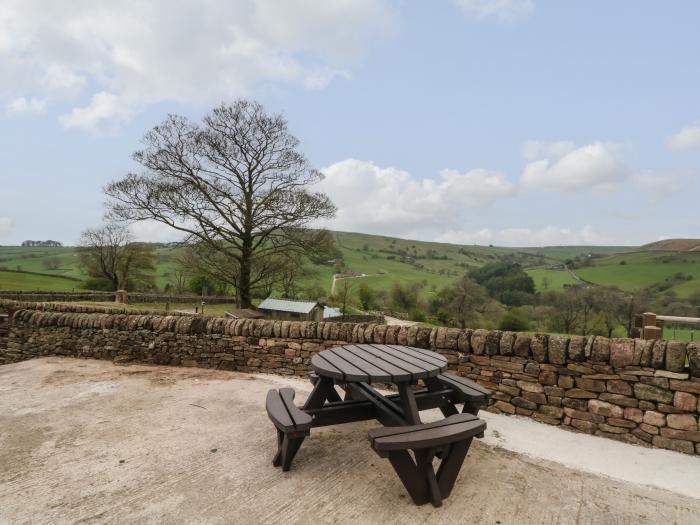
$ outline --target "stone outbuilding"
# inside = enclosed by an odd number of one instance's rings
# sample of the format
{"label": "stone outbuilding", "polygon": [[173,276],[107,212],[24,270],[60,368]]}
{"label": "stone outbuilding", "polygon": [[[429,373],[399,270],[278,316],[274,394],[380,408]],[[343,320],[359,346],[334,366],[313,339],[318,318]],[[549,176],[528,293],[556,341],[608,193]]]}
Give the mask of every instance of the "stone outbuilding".
{"label": "stone outbuilding", "polygon": [[324,317],[324,305],[317,301],[302,301],[283,299],[279,299],[269,297],[258,305],[258,309],[265,314],[265,317],[271,319],[289,320],[310,321],[323,321]]}

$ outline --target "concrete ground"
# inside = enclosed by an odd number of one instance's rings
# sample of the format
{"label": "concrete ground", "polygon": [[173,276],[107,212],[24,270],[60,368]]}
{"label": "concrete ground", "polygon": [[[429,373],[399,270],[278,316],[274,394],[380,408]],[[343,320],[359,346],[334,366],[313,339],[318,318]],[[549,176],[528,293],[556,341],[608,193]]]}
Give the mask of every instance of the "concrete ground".
{"label": "concrete ground", "polygon": [[[310,392],[308,382],[280,377],[194,369],[134,365],[121,368],[108,362],[59,358],[44,358],[0,367],[0,523],[424,523],[489,523],[494,524],[561,523],[700,523],[700,460],[667,451],[649,450],[576,434],[518,419],[486,414],[489,425],[486,439],[472,446],[452,495],[440,509],[413,506],[387,461],[376,456],[367,444],[366,431],[377,423],[369,422],[314,430],[301,449],[290,472],[284,473],[271,466],[276,437],[264,411],[264,398],[268,389],[292,384],[300,401]],[[624,471],[617,480],[581,470]],[[659,483],[670,491],[625,480]],[[579,456],[594,455],[600,449],[603,460],[589,460]],[[611,455],[614,469],[610,470],[605,454]],[[549,454],[560,463],[541,459]]]}

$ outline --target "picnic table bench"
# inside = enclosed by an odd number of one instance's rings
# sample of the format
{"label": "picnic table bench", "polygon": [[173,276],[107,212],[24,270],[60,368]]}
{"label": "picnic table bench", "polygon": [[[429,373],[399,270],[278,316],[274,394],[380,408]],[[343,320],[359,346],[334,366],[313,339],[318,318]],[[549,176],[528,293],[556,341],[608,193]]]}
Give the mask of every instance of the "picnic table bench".
{"label": "picnic table bench", "polygon": [[[302,408],[293,404],[294,392],[288,388],[269,391],[266,403],[267,412],[277,430],[278,449],[272,464],[288,471],[294,457],[311,428],[375,419],[385,426],[370,430],[368,436],[374,452],[388,459],[415,503],[422,504],[430,501],[437,507],[450,493],[473,438],[482,436],[487,424],[477,417],[479,408],[489,402],[491,392],[467,378],[445,373],[448,363],[442,355],[427,350],[399,345],[351,344],[319,352],[311,360],[313,371],[309,376],[314,387]],[[419,411],[440,408],[445,418],[439,421],[423,424]],[[377,384],[395,384],[399,393],[385,395],[373,388]],[[441,459],[437,473],[433,467],[434,457]],[[463,405],[461,413],[457,407],[458,403]]]}

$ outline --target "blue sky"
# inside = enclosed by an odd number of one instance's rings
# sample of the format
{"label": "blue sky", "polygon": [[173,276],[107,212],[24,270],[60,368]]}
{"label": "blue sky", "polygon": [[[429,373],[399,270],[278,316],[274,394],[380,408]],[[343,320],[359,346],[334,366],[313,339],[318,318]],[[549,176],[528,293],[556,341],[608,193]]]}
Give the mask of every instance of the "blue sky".
{"label": "blue sky", "polygon": [[[75,244],[82,230],[100,223],[103,210],[102,186],[135,168],[129,158],[144,132],[172,111],[197,119],[215,104],[241,96],[259,99],[269,110],[284,113],[312,163],[328,175],[321,186],[339,206],[331,228],[450,242],[510,245],[581,244],[638,244],[672,236],[700,236],[700,178],[700,42],[698,2],[487,0],[394,1],[390,0],[328,0],[322,3],[298,0],[209,1],[202,3],[76,1],[49,5],[38,0],[4,0],[0,10],[0,245],[49,238]],[[133,230],[141,240],[174,239],[173,233],[154,225],[135,225]]]}

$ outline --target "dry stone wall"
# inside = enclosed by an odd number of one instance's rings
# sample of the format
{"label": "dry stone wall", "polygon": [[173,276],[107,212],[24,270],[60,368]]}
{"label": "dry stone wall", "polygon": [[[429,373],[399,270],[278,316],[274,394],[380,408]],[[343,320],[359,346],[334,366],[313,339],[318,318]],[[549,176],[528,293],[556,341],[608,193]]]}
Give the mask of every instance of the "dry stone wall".
{"label": "dry stone wall", "polygon": [[[0,299],[34,302],[68,302],[73,301],[88,302],[92,301],[101,302],[115,301],[116,297],[115,292],[62,292],[38,291],[34,292],[22,291],[6,291],[0,290]],[[224,304],[235,303],[236,299],[232,297],[220,296],[176,295],[165,295],[129,292],[127,296],[130,303],[162,303],[199,304],[202,300],[207,304]]]}
{"label": "dry stone wall", "polygon": [[120,307],[116,302],[114,307],[97,305],[53,302],[40,302],[20,301],[4,299],[0,298],[0,312],[12,312],[23,309],[67,313],[99,313],[120,314],[145,315],[195,316],[195,314],[184,312],[167,312],[163,310],[139,309]]}
{"label": "dry stone wall", "polygon": [[101,313],[84,313],[19,310],[13,314],[6,350],[0,350],[0,364],[46,355],[59,355],[210,368],[304,376],[308,371],[311,356],[320,350],[347,342],[401,344],[433,349],[447,357],[451,369],[495,391],[490,411],[531,417],[538,421],[625,442],[671,449],[690,454],[700,454],[700,430],[698,426],[698,397],[700,393],[700,344],[670,341],[569,337],[469,329],[400,327],[372,324],[281,321]]}
{"label": "dry stone wall", "polygon": [[0,313],[0,363],[2,363],[2,352],[6,349],[9,332],[9,315]]}
{"label": "dry stone wall", "polygon": [[55,301],[79,301],[83,302],[88,301],[106,302],[115,300],[115,292],[72,292],[30,291],[16,291],[0,290],[0,299],[34,302]]}

